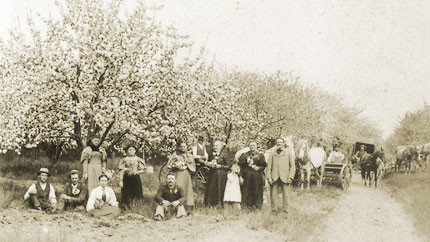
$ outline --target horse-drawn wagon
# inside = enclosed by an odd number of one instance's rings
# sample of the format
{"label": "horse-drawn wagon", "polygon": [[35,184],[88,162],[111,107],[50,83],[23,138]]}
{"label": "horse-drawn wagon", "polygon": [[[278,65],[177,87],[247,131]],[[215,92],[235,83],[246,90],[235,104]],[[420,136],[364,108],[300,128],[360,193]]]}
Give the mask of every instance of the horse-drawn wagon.
{"label": "horse-drawn wagon", "polygon": [[326,163],[323,169],[323,175],[322,173],[323,181],[326,182],[335,182],[340,183],[341,186],[343,190],[347,190],[350,186],[352,177],[351,168],[352,167],[348,164],[344,163]]}
{"label": "horse-drawn wagon", "polygon": [[375,145],[373,144],[364,143],[360,142],[356,142],[353,148],[352,159],[352,163],[358,165],[361,171],[361,175],[363,180],[365,181],[365,185],[371,186],[374,182],[377,187],[382,179],[384,171],[384,162],[383,164],[384,156],[384,152],[382,148],[378,150],[375,149]]}

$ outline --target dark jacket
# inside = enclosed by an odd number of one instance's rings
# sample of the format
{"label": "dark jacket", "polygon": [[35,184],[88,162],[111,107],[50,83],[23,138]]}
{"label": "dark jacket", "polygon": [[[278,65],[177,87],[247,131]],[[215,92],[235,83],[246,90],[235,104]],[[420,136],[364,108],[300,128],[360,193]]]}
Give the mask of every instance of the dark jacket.
{"label": "dark jacket", "polygon": [[87,187],[83,184],[80,182],[78,182],[77,187],[77,188],[79,191],[79,193],[77,194],[73,194],[72,191],[72,187],[71,183],[68,183],[64,189],[64,194],[69,196],[71,197],[70,201],[71,201],[78,204],[84,203],[86,199],[87,191]]}
{"label": "dark jacket", "polygon": [[155,201],[160,204],[161,204],[163,200],[168,200],[166,201],[172,202],[178,200],[182,205],[185,200],[184,192],[182,188],[176,185],[175,186],[172,190],[170,190],[167,184],[165,184],[160,186],[157,193],[155,197]]}

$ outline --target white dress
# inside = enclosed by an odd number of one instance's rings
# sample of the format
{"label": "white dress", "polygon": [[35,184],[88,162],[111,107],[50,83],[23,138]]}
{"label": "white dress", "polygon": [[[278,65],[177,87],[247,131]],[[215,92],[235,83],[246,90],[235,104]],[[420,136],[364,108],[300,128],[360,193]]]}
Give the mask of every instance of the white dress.
{"label": "white dress", "polygon": [[237,174],[230,172],[227,175],[227,181],[224,196],[224,202],[241,202],[241,193],[240,186],[239,177]]}

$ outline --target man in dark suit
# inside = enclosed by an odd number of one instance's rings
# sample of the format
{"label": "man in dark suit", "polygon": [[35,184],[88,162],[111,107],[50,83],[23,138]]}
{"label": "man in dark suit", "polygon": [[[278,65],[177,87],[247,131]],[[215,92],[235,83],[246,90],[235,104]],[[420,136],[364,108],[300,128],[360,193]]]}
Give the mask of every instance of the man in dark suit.
{"label": "man in dark suit", "polygon": [[61,210],[71,210],[84,211],[85,209],[87,190],[86,186],[79,181],[79,174],[78,170],[72,170],[70,175],[71,181],[64,189],[64,193],[60,195],[60,200],[58,204],[58,208],[61,212]]}
{"label": "man in dark suit", "polygon": [[295,174],[295,162],[294,155],[291,149],[286,148],[284,140],[281,138],[277,138],[277,146],[275,150],[270,154],[267,164],[267,178],[270,185],[271,202],[272,212],[279,212],[278,203],[278,190],[280,186],[282,188],[283,196],[283,204],[282,208],[284,212],[289,213],[290,209],[290,197],[289,186],[292,182]]}
{"label": "man in dark suit", "polygon": [[184,192],[182,188],[176,185],[176,178],[174,173],[169,173],[167,176],[167,184],[161,185],[154,200],[158,203],[155,214],[154,219],[159,220],[165,218],[165,213],[170,214],[176,214],[176,217],[179,218],[187,215],[183,204],[185,200]]}

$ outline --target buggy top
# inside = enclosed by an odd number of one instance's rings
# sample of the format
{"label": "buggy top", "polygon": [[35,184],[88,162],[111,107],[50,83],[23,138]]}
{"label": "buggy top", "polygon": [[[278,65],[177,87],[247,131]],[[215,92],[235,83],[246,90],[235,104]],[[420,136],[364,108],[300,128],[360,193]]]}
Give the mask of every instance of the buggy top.
{"label": "buggy top", "polygon": [[360,146],[363,145],[366,147],[366,152],[369,154],[373,154],[375,150],[375,146],[374,144],[370,144],[361,142],[356,142],[353,149],[353,154],[354,154],[358,151],[360,150]]}

